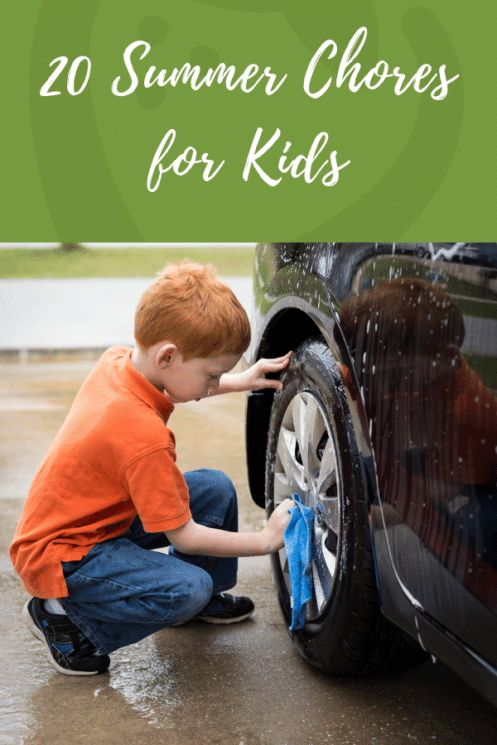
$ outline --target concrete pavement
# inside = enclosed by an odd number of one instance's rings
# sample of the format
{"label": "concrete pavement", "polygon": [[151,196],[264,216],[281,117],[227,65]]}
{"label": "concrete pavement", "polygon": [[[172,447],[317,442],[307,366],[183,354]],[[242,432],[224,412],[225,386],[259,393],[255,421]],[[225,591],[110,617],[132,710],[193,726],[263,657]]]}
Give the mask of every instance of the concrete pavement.
{"label": "concrete pavement", "polygon": [[[0,745],[228,745],[457,745],[495,745],[496,711],[446,668],[429,662],[402,675],[352,680],[328,678],[306,664],[293,648],[279,612],[267,557],[240,558],[237,588],[232,592],[253,597],[257,611],[250,620],[235,626],[214,626],[197,622],[164,630],[113,653],[109,673],[87,678],[60,676],[47,661],[43,644],[32,636],[19,616],[27,596],[10,562],[8,551],[28,488],[41,460],[60,427],[78,389],[95,362],[77,355],[69,361],[10,361],[0,365],[0,603],[2,623],[0,638]],[[240,531],[259,531],[266,514],[252,502],[248,490],[243,442],[245,394],[234,393],[177,406],[170,420],[177,440],[178,465],[182,471],[205,467],[221,469],[233,480],[239,499]]]}
{"label": "concrete pavement", "polygon": [[[43,279],[0,279],[0,351],[14,351],[24,353],[41,350],[80,350],[105,348],[117,344],[133,345],[133,322],[135,308],[142,293],[154,280],[150,278],[139,278]],[[251,279],[247,277],[223,277],[224,281],[230,286],[250,316],[251,308]]]}

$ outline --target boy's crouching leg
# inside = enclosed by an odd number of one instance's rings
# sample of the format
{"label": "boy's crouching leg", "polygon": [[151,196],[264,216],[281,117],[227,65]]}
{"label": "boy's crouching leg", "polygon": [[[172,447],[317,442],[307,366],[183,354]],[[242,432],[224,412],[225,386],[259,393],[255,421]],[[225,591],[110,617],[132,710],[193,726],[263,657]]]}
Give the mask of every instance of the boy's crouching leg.
{"label": "boy's crouching leg", "polygon": [[190,564],[170,555],[141,548],[124,537],[96,544],[82,561],[63,565],[69,596],[61,599],[61,603],[70,618],[92,642],[100,654],[106,654],[133,643],[159,630],[188,620],[200,613],[210,602],[213,592],[213,582],[211,577],[204,569]]}
{"label": "boy's crouching leg", "polygon": [[238,528],[238,515],[236,491],[232,482],[228,476],[221,471],[209,469],[201,469],[185,473],[184,477],[188,487],[190,500],[190,507],[193,518],[196,522],[210,527],[228,530],[236,532]]}
{"label": "boy's crouching leg", "polygon": [[[229,477],[219,470],[202,469],[184,474],[185,480],[188,486],[190,498],[190,507],[194,521],[209,527],[236,532],[238,527],[238,515],[236,491]],[[248,597],[234,597],[225,591],[236,585],[237,573],[237,558],[219,558],[181,554],[173,549],[169,553],[185,561],[202,568],[212,577],[214,592],[210,603],[197,616],[198,620],[214,624],[234,624],[249,618],[254,613],[254,604]]]}
{"label": "boy's crouching leg", "polygon": [[170,619],[168,626],[173,626],[180,625],[189,621],[199,614],[212,603],[213,585],[212,578],[204,571],[200,570],[196,575],[193,581],[183,588],[181,598],[178,598],[178,602],[174,604],[169,615]]}
{"label": "boy's crouching leg", "polygon": [[[237,532],[238,528],[238,510],[236,490],[229,477],[219,470],[201,469],[185,473],[184,477],[188,487],[190,499],[190,508],[194,522],[213,528]],[[212,577],[214,594],[221,593],[232,588],[236,584],[238,563],[236,558],[218,558],[195,555],[186,555],[172,549],[169,554],[203,569]]]}

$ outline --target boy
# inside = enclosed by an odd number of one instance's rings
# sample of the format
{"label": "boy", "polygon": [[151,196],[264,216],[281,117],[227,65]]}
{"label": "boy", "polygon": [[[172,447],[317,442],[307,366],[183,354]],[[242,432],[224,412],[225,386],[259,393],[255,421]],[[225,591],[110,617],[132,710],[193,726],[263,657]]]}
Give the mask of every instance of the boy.
{"label": "boy", "polygon": [[[181,474],[175,464],[175,439],[166,425],[175,404],[225,392],[282,386],[278,381],[264,378],[286,367],[290,356],[260,361],[243,373],[228,375],[251,341],[248,317],[230,289],[216,278],[212,267],[185,262],[167,267],[140,299],[135,318],[136,348],[112,347],[102,357],[83,384],[60,431],[35,476],[11,548],[11,558],[31,598],[23,608],[23,617],[31,632],[46,644],[48,659],[58,672],[70,675],[89,675],[104,672],[110,664],[109,653],[159,630],[196,618],[213,623],[233,623],[251,616],[255,607],[250,599],[234,597],[224,592],[236,584],[237,557],[268,554],[281,549],[291,500],[284,501],[260,533],[237,533],[236,493],[230,481],[222,472],[205,470]],[[171,545],[168,555],[150,550]]]}

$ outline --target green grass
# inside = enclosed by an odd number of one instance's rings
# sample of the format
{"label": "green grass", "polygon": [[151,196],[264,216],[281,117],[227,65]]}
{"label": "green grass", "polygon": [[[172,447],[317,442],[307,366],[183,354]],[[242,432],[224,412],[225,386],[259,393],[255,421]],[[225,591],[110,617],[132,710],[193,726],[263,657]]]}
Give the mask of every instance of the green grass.
{"label": "green grass", "polygon": [[465,354],[464,356],[468,364],[477,374],[485,384],[489,388],[495,392],[497,389],[497,359],[494,357],[488,357],[472,354]]}
{"label": "green grass", "polygon": [[215,265],[219,275],[230,276],[246,276],[252,274],[253,258],[254,254],[253,249],[238,248],[186,249],[181,248],[159,249],[83,249],[67,252],[60,249],[18,249],[0,250],[0,278],[75,278],[98,277],[152,277],[168,263],[186,258],[203,263],[211,263]]}

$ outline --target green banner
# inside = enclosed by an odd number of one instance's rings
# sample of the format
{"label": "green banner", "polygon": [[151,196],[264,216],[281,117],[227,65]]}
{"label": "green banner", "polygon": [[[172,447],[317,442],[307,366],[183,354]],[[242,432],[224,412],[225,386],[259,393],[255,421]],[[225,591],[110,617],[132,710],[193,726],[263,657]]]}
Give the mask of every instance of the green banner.
{"label": "green banner", "polygon": [[6,3],[2,10],[2,180],[0,241],[68,241],[151,242],[292,240],[487,241],[496,240],[495,33],[497,29],[497,4],[492,0],[412,3],[407,0],[375,1],[193,0],[88,0],[84,3],[58,0]]}

